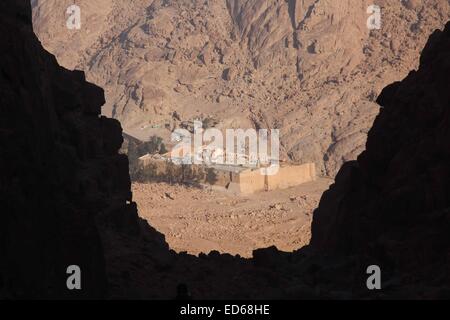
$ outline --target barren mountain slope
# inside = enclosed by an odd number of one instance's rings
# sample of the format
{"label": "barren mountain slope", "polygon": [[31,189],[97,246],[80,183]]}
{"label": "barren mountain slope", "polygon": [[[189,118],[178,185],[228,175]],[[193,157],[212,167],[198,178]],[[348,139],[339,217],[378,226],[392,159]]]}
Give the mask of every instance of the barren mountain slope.
{"label": "barren mountain slope", "polygon": [[298,162],[315,161],[323,173],[333,176],[344,161],[352,160],[363,150],[367,132],[379,110],[374,101],[384,86],[405,76],[408,70],[415,68],[419,52],[432,30],[442,27],[450,17],[449,0],[374,1],[382,7],[382,29],[369,31],[366,25],[368,7],[373,1],[349,0],[213,0],[209,1],[185,0],[102,0],[93,2],[85,0],[74,1],[81,7],[82,26],[80,30],[66,29],[66,10],[73,0],[35,0],[34,13],[35,30],[46,48],[55,53],[60,63],[67,67],[85,70],[89,80],[105,88],[107,101],[104,113],[119,119],[127,132],[143,139],[155,134],[167,138],[171,130],[185,120],[215,118],[219,128],[279,128],[281,132],[283,157]]}

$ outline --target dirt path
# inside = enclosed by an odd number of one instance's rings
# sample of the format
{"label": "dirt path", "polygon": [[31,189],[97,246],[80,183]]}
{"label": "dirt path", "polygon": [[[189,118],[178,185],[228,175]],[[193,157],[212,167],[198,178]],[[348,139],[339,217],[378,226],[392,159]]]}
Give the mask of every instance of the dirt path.
{"label": "dirt path", "polygon": [[301,247],[308,243],[310,238],[310,226],[312,218],[312,212],[317,205],[322,194],[333,181],[328,179],[320,179],[313,182],[285,190],[279,190],[247,196],[237,196],[220,191],[192,188],[185,186],[161,183],[149,184],[133,184],[134,199],[138,205],[140,216],[148,220],[151,225],[166,235],[166,240],[172,249],[178,252],[185,251],[192,254],[208,253],[214,249],[222,253],[238,254],[244,257],[250,257],[253,250],[274,245],[285,251],[292,251]]}

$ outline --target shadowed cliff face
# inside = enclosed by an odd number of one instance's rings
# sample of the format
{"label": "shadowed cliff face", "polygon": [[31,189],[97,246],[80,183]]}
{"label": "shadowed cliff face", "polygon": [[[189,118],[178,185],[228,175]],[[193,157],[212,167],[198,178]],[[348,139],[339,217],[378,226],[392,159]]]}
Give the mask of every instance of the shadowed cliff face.
{"label": "shadowed cliff face", "polygon": [[314,217],[311,247],[322,253],[354,255],[366,255],[368,260],[376,262],[398,276],[410,274],[411,279],[434,281],[436,286],[449,285],[450,245],[450,22],[444,31],[435,31],[422,53],[419,69],[410,73],[405,80],[385,87],[377,102],[383,107],[368,136],[367,150],[360,155],[357,161],[345,164],[337,176],[336,183],[324,195]]}
{"label": "shadowed cliff face", "polygon": [[[101,88],[86,82],[82,72],[70,71],[58,66],[55,58],[44,50],[32,31],[30,1],[9,0],[0,2],[1,27],[0,32],[0,86],[1,90],[0,129],[0,204],[0,298],[89,298],[104,296],[106,286],[106,279],[102,245],[95,222],[107,214],[112,225],[115,221],[123,224],[120,214],[129,216],[133,223],[137,223],[136,206],[127,203],[131,198],[127,158],[117,153],[122,142],[120,122],[100,117],[100,108],[104,103],[104,94]],[[66,268],[74,264],[80,266],[83,274],[82,291],[71,292],[66,289]],[[127,225],[131,233],[133,228]]]}

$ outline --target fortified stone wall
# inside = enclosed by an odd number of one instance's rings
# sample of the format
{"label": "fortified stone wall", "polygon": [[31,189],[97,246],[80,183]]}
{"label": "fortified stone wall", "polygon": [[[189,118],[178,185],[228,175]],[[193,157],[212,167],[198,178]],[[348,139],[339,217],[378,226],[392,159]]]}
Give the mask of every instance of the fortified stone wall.
{"label": "fortified stone wall", "polygon": [[172,183],[184,183],[216,186],[225,188],[231,192],[243,194],[252,194],[258,192],[289,188],[297,185],[316,180],[316,170],[314,162],[301,165],[289,166],[284,166],[280,167],[278,173],[272,176],[263,175],[259,169],[250,169],[230,167],[210,167],[203,165],[178,165],[162,158],[161,159],[150,156],[145,156],[140,159],[141,170],[142,172],[141,176],[143,181],[162,181]]}
{"label": "fortified stone wall", "polygon": [[228,189],[229,191],[237,193],[246,194],[252,194],[257,192],[261,192],[266,190],[266,180],[265,176],[261,174],[260,170],[246,170],[239,173],[233,174],[233,180]]}
{"label": "fortified stone wall", "polygon": [[314,163],[308,163],[301,165],[280,167],[280,168],[277,174],[272,176],[267,176],[267,191],[279,189],[284,189],[308,182],[316,180],[316,169]]}

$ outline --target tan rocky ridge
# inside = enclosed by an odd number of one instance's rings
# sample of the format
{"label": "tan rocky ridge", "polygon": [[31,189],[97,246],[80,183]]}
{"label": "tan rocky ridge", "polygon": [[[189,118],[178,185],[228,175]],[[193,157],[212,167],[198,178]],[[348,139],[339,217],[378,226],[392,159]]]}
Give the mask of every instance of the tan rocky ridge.
{"label": "tan rocky ridge", "polygon": [[[35,31],[47,49],[55,54],[63,66],[85,70],[88,80],[105,88],[107,102],[103,112],[120,120],[126,132],[143,139],[156,134],[168,139],[171,129],[180,125],[181,121],[212,118],[218,120],[218,128],[280,128],[283,157],[298,162],[315,162],[322,173],[333,177],[343,162],[354,159],[364,148],[367,132],[380,109],[374,100],[384,86],[405,76],[408,71],[417,67],[417,57],[429,34],[436,28],[441,28],[450,17],[449,0],[398,1],[324,0],[125,0],[35,0],[33,14]],[[81,7],[82,26],[80,30],[66,29],[67,7],[75,3]],[[368,30],[366,22],[369,16],[367,9],[372,3],[382,7],[382,30]]]}

